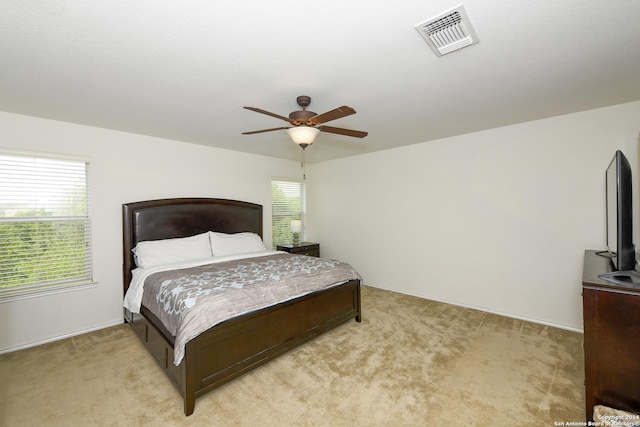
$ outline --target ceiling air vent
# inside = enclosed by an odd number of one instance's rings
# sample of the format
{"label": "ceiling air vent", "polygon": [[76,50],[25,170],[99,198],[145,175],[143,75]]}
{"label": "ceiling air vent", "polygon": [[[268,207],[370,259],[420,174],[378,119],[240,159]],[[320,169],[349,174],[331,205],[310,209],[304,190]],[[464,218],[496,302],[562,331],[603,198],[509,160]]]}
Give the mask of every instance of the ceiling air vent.
{"label": "ceiling air vent", "polygon": [[479,42],[477,35],[470,22],[463,5],[460,5],[420,24],[416,25],[416,29],[435,53],[437,56],[441,56]]}

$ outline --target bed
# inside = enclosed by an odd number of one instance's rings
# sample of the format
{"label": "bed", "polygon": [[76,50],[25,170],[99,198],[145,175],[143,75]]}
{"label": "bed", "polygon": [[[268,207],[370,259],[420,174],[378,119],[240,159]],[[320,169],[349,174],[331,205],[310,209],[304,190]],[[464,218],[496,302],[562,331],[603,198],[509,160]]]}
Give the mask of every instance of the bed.
{"label": "bed", "polygon": [[[325,288],[233,317],[215,325],[186,342],[181,359],[177,358],[176,337],[152,310],[143,304],[135,311],[124,308],[125,322],[130,323],[136,333],[183,397],[185,416],[194,412],[196,398],[261,365],[305,342],[351,319],[361,322],[361,280],[357,278],[338,282]],[[123,204],[123,287],[126,296],[136,268],[134,249],[141,242],[186,238],[212,232],[232,235],[255,234],[262,237],[263,227],[263,211],[261,205],[241,201],[205,198],[178,198],[136,202]],[[180,360],[177,366],[173,360]],[[280,256],[300,256],[284,254]]]}

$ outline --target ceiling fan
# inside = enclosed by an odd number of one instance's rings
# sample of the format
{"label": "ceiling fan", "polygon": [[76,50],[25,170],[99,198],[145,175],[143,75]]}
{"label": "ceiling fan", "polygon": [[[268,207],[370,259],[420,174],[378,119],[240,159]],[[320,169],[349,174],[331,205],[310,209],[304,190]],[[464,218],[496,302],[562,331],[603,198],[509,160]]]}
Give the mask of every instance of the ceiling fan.
{"label": "ceiling fan", "polygon": [[321,124],[357,113],[353,108],[346,106],[342,106],[321,114],[306,110],[312,99],[308,96],[298,96],[296,100],[302,110],[292,112],[286,117],[255,107],[246,106],[243,108],[256,112],[268,115],[285,121],[293,125],[246,132],[241,134],[248,135],[285,129],[295,143],[304,149],[312,143],[319,132],[325,132],[360,138],[367,136],[367,132],[322,125]]}

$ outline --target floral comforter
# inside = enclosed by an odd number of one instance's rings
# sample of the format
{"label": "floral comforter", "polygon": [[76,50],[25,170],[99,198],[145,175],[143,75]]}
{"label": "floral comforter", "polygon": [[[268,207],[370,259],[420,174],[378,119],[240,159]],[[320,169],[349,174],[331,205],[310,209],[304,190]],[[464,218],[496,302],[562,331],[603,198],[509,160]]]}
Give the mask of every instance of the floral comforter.
{"label": "floral comforter", "polygon": [[175,338],[174,352],[174,362],[177,366],[184,357],[186,343],[208,329],[228,319],[355,279],[361,280],[360,276],[349,264],[329,259],[279,253],[274,255],[229,261],[155,273],[149,276],[144,283],[143,305],[156,315]]}

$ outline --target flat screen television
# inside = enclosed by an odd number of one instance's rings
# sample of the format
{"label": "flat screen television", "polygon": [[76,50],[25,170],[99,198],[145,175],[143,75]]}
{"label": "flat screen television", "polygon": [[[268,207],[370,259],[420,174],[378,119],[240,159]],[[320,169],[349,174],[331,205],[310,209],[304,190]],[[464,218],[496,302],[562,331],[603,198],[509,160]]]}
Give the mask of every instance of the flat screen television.
{"label": "flat screen television", "polygon": [[622,152],[619,149],[606,170],[606,231],[607,249],[610,255],[615,270],[622,271],[635,270],[635,250],[633,242],[633,215],[632,176],[630,164]]}

